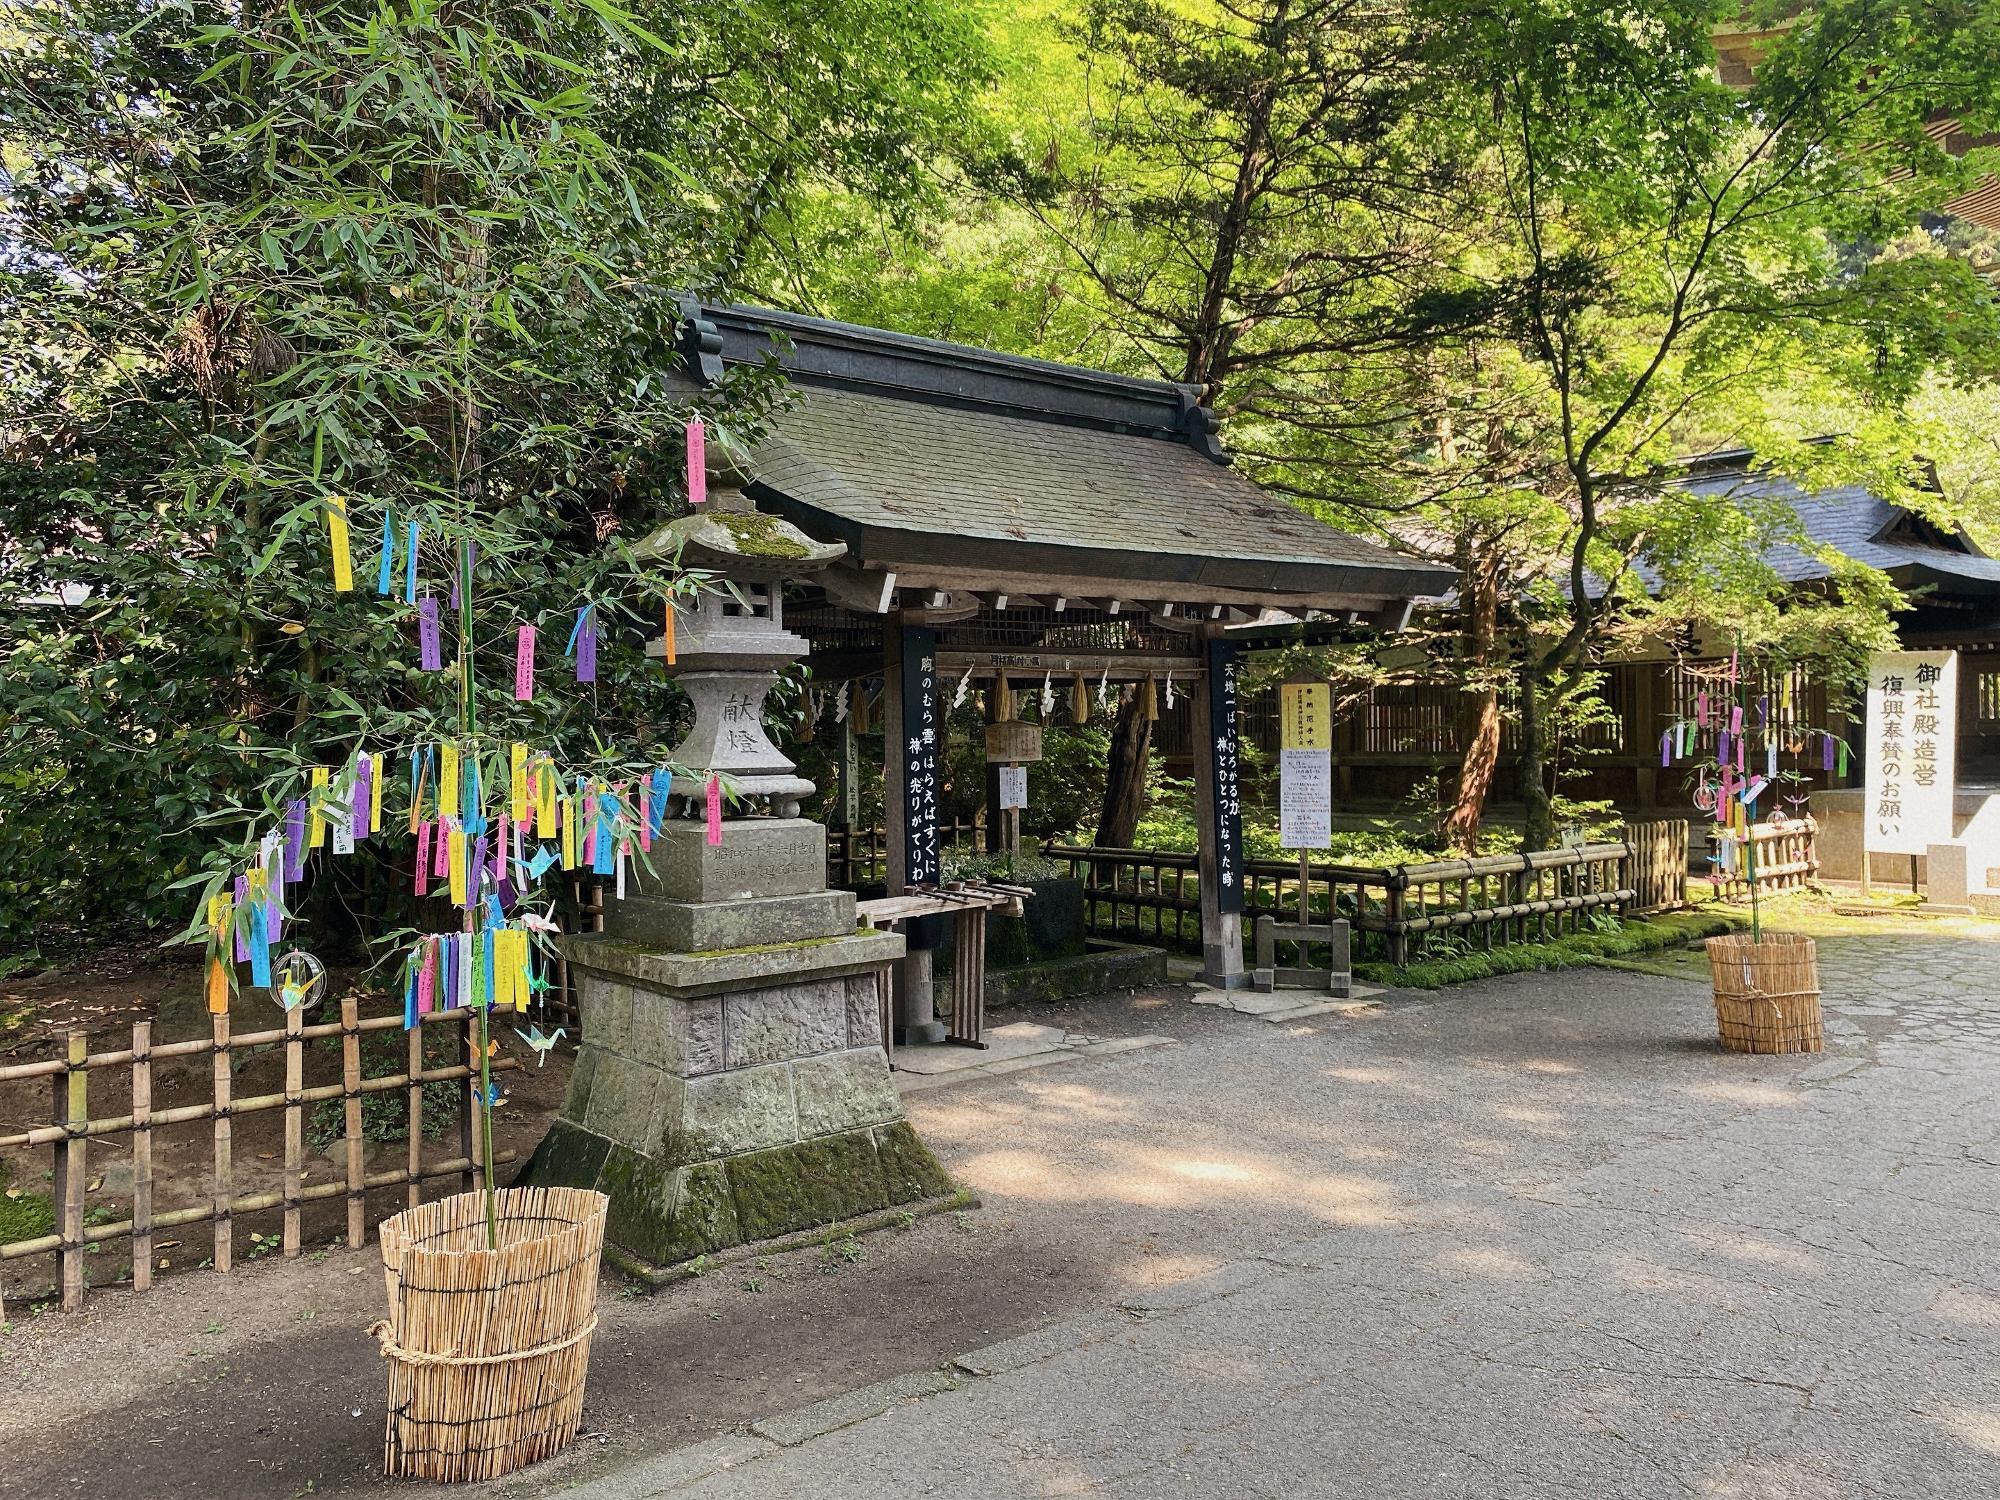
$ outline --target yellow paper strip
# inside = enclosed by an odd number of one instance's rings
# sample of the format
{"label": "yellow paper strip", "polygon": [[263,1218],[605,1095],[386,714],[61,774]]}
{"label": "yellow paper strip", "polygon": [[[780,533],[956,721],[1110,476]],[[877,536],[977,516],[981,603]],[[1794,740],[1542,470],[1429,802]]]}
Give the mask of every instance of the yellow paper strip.
{"label": "yellow paper strip", "polygon": [[450,898],[453,905],[462,907],[466,904],[467,880],[466,862],[467,852],[465,834],[460,828],[452,828],[448,836],[448,857]]}
{"label": "yellow paper strip", "polygon": [[378,833],[382,830],[384,785],[388,775],[391,758],[389,752],[380,752],[375,758],[372,766],[371,789],[371,801],[369,813],[371,833]]}
{"label": "yellow paper strip", "polygon": [[346,500],[339,496],[328,496],[326,502],[326,514],[335,590],[344,592],[353,590],[353,576]]}
{"label": "yellow paper strip", "polygon": [[438,794],[440,815],[447,817],[459,816],[461,812],[461,771],[459,750],[454,744],[447,743],[441,746]]}
{"label": "yellow paper strip", "polygon": [[561,868],[567,871],[576,868],[576,828],[575,805],[573,799],[564,796],[561,800]]}
{"label": "yellow paper strip", "polygon": [[311,795],[309,799],[309,825],[308,848],[317,850],[325,846],[328,825],[321,813],[323,796],[329,784],[330,770],[325,767],[314,767],[311,776]]}
{"label": "yellow paper strip", "polygon": [[512,819],[517,824],[526,822],[528,815],[528,803],[527,769],[528,751],[525,744],[513,743],[510,747],[510,790]]}

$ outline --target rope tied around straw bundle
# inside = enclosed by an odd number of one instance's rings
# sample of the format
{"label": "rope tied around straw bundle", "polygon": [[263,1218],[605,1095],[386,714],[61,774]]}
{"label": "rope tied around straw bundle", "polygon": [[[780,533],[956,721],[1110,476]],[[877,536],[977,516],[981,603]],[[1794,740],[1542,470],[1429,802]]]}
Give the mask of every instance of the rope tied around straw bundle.
{"label": "rope tied around straw bundle", "polygon": [[377,1340],[381,1357],[415,1365],[454,1366],[493,1365],[520,1361],[557,1352],[575,1345],[588,1338],[597,1326],[598,1318],[594,1313],[585,1324],[564,1338],[517,1351],[481,1356],[463,1356],[453,1352],[435,1352],[409,1349],[395,1342],[393,1325],[388,1319],[376,1320],[366,1332]]}

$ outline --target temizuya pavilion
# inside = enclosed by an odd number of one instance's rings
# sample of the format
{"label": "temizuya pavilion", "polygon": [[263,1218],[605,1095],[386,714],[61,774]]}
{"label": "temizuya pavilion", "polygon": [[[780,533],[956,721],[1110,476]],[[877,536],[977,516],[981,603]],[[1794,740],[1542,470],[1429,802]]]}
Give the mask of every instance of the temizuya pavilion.
{"label": "temizuya pavilion", "polygon": [[[811,639],[815,682],[882,678],[889,895],[938,883],[941,874],[937,816],[944,710],[938,699],[970,671],[993,705],[1052,676],[1065,688],[1172,678],[1211,731],[1195,760],[1202,936],[1207,979],[1224,988],[1244,984],[1235,700],[1238,646],[1229,630],[1279,612],[1303,620],[1309,613],[1399,630],[1414,598],[1444,592],[1451,574],[1320,524],[1235,472],[1195,388],[1079,368],[770,310],[686,301],[681,358],[697,385],[713,386],[727,366],[776,360],[789,376],[794,396],[750,458],[744,492],[756,506],[847,552],[786,609],[787,626]],[[915,951],[897,988],[897,1031],[915,1039],[932,1033],[928,954]]]}

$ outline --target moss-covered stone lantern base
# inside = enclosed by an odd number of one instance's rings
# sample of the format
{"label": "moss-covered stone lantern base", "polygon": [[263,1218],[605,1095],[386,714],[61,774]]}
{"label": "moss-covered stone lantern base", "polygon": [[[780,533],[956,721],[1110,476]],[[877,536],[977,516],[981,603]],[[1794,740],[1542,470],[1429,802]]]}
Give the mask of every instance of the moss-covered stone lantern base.
{"label": "moss-covered stone lantern base", "polygon": [[957,1187],[904,1118],[883,1050],[875,974],[903,952],[900,935],[854,927],[850,896],[839,934],[707,952],[676,952],[600,935],[561,940],[578,987],[583,1040],[563,1112],[517,1179],[523,1184],[594,1187],[610,1196],[607,1242],[636,1270],[658,1272],[741,1245],[829,1227],[879,1211],[949,1198]]}

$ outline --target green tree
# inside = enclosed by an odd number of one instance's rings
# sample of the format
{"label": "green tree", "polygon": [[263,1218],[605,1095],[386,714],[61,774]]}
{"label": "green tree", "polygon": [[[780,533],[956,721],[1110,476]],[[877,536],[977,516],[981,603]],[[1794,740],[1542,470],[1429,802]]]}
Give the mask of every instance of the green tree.
{"label": "green tree", "polygon": [[[1453,43],[1431,64],[1467,150],[1498,174],[1492,206],[1501,253],[1422,310],[1431,326],[1467,330],[1466,343],[1504,341],[1540,376],[1548,419],[1541,441],[1556,482],[1541,491],[1569,517],[1557,575],[1531,590],[1517,676],[1529,840],[1553,834],[1542,732],[1551,689],[1583,670],[1616,630],[1647,615],[1633,565],[1643,556],[1685,592],[1668,614],[1701,603],[1713,619],[1778,613],[1774,580],[1739,559],[1747,528],[1673,482],[1679,453],[1747,441],[1777,470],[1809,483],[1856,476],[1894,494],[1908,490],[1914,455],[1878,428],[1829,447],[1807,447],[1772,392],[1812,388],[1859,410],[1899,406],[1931,371],[1986,368],[1997,330],[1992,290],[1963,258],[1938,253],[1869,254],[1867,246],[1888,245],[1973,179],[1985,161],[1950,159],[1924,131],[1946,109],[1976,123],[1995,95],[1992,20],[1981,8],[1834,0],[1784,22],[1747,90],[1724,86],[1717,74],[1711,29],[1726,16],[1714,5],[1659,4],[1609,13],[1589,5],[1444,5],[1436,14]],[[1859,579],[1845,598],[1864,611],[1871,596]]]}
{"label": "green tree", "polygon": [[[450,699],[416,670],[414,610],[367,588],[383,511],[421,526],[423,578],[445,591],[460,540],[477,541],[481,613],[469,656],[497,678],[517,622],[540,623],[551,662],[579,604],[594,600],[611,629],[596,689],[499,699],[481,730],[616,764],[672,730],[675,700],[644,668],[635,620],[655,618],[667,572],[633,565],[621,544],[679,506],[679,432],[691,412],[751,432],[776,393],[768,374],[752,371],[699,401],[670,378],[678,285],[719,288],[772,163],[760,150],[780,126],[816,149],[787,175],[788,193],[828,182],[893,198],[914,193],[925,127],[897,125],[906,100],[927,100],[932,119],[982,55],[949,6],[761,6],[635,13],[607,0],[504,6],[323,4],[279,10],[93,1],[16,7],[0,47],[5,256],[0,259],[0,333],[8,344],[0,466],[0,796],[0,931],[31,944],[40,923],[132,911],[157,920],[212,841],[263,824],[306,766],[340,762],[358,741],[395,745],[438,737]],[[332,592],[322,517],[336,495],[351,505],[360,591]],[[352,861],[326,900],[366,900],[370,867]]]}

